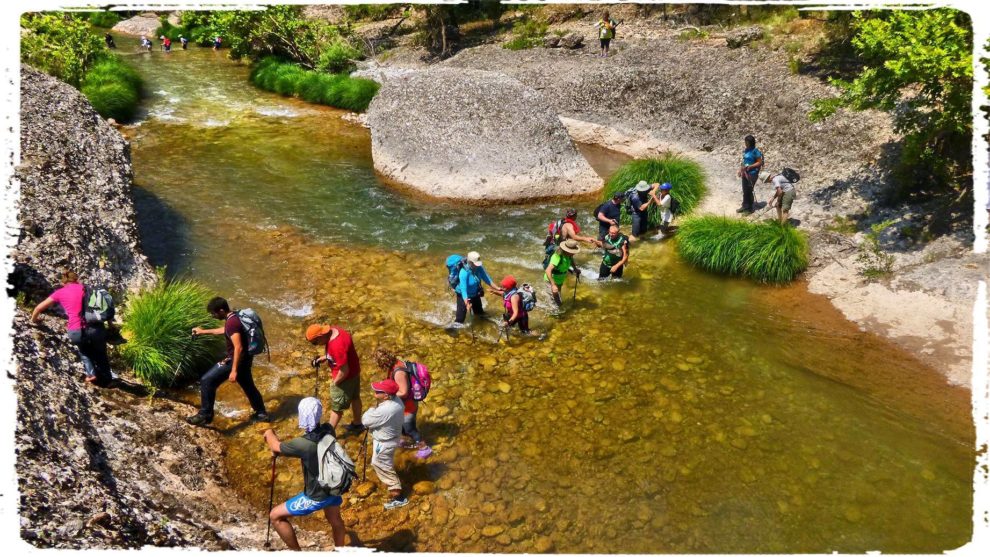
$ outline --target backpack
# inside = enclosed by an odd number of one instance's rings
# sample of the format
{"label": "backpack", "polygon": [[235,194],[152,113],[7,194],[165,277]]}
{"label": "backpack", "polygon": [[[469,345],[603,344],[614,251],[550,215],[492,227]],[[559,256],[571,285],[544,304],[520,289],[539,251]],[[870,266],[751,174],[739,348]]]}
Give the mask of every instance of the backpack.
{"label": "backpack", "polygon": [[343,446],[338,443],[334,435],[328,432],[320,440],[317,445],[319,466],[318,479],[318,484],[331,495],[340,496],[348,491],[352,483],[357,477],[355,464],[350,458]]}
{"label": "backpack", "polygon": [[254,356],[268,351],[268,344],[260,316],[253,309],[246,308],[235,312],[241,322],[246,334],[246,345],[247,351],[250,355]]}
{"label": "backpack", "polygon": [[427,396],[432,384],[432,379],[428,367],[420,363],[409,361],[403,362],[409,380],[410,386],[410,393],[413,400],[418,401],[423,401]]}
{"label": "backpack", "polygon": [[560,239],[560,235],[565,219],[558,219],[551,222],[548,226],[548,232],[543,245],[547,248],[552,246],[555,248]]}
{"label": "backpack", "polygon": [[530,284],[524,283],[520,290],[523,309],[528,312],[532,311],[536,306],[537,302],[536,293]]}
{"label": "backpack", "polygon": [[115,316],[115,308],[113,299],[107,290],[86,285],[84,286],[83,303],[83,319],[86,324],[95,324],[112,321]]}
{"label": "backpack", "polygon": [[448,271],[448,284],[452,290],[456,290],[459,283],[459,276],[460,270],[464,267],[466,260],[465,258],[457,254],[453,254],[448,257],[445,264]]}
{"label": "backpack", "polygon": [[671,195],[670,209],[672,214],[680,214],[681,203],[673,196]]}
{"label": "backpack", "polygon": [[784,167],[781,173],[788,181],[792,183],[796,183],[800,181],[800,175],[794,170],[790,168]]}
{"label": "backpack", "polygon": [[625,201],[627,212],[631,215],[638,211],[634,208],[639,205],[640,205],[638,193],[635,187],[633,187],[626,190],[625,195]]}

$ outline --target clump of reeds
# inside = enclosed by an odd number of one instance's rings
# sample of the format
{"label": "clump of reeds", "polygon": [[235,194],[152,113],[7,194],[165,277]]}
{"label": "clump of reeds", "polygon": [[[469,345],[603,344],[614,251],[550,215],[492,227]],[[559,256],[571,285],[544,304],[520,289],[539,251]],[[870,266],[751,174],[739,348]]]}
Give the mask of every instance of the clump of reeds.
{"label": "clump of reeds", "polygon": [[[624,164],[609,178],[602,193],[602,201],[610,200],[615,191],[625,192],[642,180],[650,184],[668,182],[672,184],[671,194],[680,204],[679,214],[688,215],[696,208],[707,191],[704,184],[705,176],[701,167],[694,161],[672,153],[667,153],[657,158],[637,159]],[[659,207],[650,206],[648,213],[649,225],[653,227],[659,226],[661,218]],[[622,222],[628,224],[631,219],[624,199],[622,213]]]}
{"label": "clump of reeds", "polygon": [[676,236],[679,253],[691,264],[715,273],[748,277],[759,282],[779,284],[789,282],[808,266],[808,242],[805,234],[788,225],[783,225],[776,221],[753,222],[718,216],[703,216],[687,219],[681,223]]}
{"label": "clump of reeds", "polygon": [[361,78],[353,78],[343,73],[335,74],[306,70],[295,64],[282,61],[275,58],[264,58],[255,65],[250,76],[251,82],[260,88],[288,96],[294,96],[310,102],[328,105],[354,111],[365,111],[379,88],[379,84],[372,80]]}

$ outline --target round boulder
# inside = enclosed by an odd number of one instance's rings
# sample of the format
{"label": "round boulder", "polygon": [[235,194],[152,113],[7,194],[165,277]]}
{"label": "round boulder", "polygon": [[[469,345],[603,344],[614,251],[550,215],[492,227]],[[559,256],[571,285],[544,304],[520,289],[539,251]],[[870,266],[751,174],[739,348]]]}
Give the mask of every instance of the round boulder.
{"label": "round boulder", "polygon": [[156,30],[162,25],[158,15],[151,12],[147,12],[119,22],[113,26],[112,31],[126,35],[154,37]]}
{"label": "round boulder", "polygon": [[432,68],[387,79],[368,109],[367,120],[372,136],[372,152],[375,168],[387,177],[433,197],[482,203],[556,197],[589,193],[602,188],[602,181],[579,152],[555,112],[541,93],[515,79],[500,73],[456,68]]}

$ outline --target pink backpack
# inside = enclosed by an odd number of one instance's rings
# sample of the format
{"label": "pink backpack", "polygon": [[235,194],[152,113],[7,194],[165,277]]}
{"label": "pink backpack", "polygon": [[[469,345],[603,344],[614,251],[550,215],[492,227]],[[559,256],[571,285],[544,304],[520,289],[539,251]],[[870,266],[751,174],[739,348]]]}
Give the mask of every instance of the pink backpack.
{"label": "pink backpack", "polygon": [[410,384],[410,389],[413,400],[418,401],[423,401],[427,396],[432,384],[432,379],[428,368],[423,364],[406,360],[404,363]]}

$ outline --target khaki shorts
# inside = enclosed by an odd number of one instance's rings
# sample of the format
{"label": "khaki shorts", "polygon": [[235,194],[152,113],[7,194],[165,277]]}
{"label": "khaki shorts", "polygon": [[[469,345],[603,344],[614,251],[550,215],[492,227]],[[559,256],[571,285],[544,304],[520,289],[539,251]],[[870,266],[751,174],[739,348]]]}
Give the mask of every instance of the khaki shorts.
{"label": "khaki shorts", "polygon": [[330,391],[331,409],[336,412],[340,413],[349,408],[352,400],[359,395],[360,381],[360,376],[355,376],[345,380],[338,385],[332,385]]}
{"label": "khaki shorts", "polygon": [[783,192],[780,202],[780,206],[783,211],[790,211],[792,205],[795,198],[795,191],[796,190],[792,189],[786,192]]}

